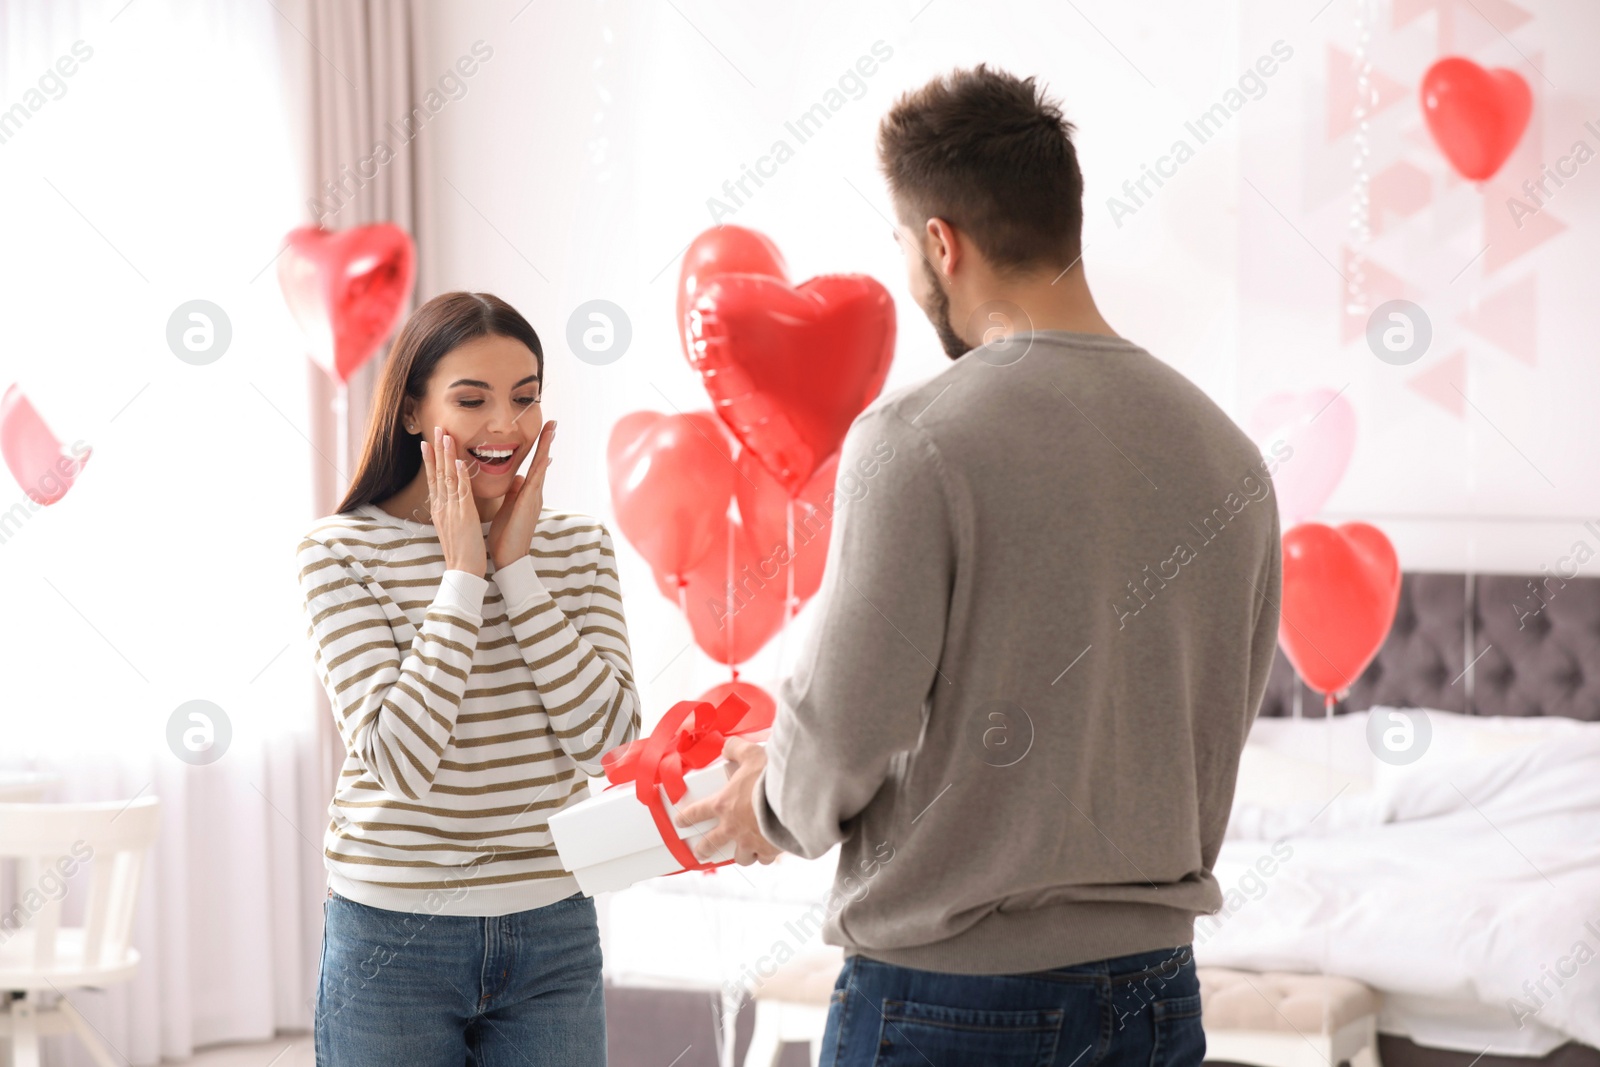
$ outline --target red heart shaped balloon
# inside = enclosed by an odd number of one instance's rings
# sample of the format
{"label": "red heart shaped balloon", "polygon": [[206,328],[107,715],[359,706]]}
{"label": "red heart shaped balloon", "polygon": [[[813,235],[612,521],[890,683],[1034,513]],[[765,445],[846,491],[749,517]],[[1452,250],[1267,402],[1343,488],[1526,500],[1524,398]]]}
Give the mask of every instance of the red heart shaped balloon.
{"label": "red heart shaped balloon", "polygon": [[737,474],[726,435],[716,417],[704,411],[672,416],[643,410],[625,416],[614,425],[607,448],[608,473],[613,506],[620,529],[655,571],[675,580],[704,558],[724,525]]}
{"label": "red heart shaped balloon", "polygon": [[[733,454],[734,485],[728,496],[713,506],[707,493],[707,512],[717,516],[713,545],[698,562],[677,575],[657,566],[651,569],[660,593],[683,607],[697,645],[716,661],[732,665],[748,660],[782,629],[786,619],[784,607],[791,566],[794,572],[796,609],[817,592],[825,565],[834,507],[832,498],[838,456],[830,457],[795,499],[795,551],[790,556],[785,513],[791,498],[755,458],[709,412],[690,413],[714,428],[719,441]],[[737,514],[729,514],[729,502],[738,501]],[[729,537],[733,538],[730,576]]]}
{"label": "red heart shaped balloon", "polygon": [[[737,469],[746,476],[734,481],[741,520],[748,534],[748,543],[756,557],[749,561],[759,575],[786,566],[791,559],[794,572],[794,593],[800,605],[814,595],[820,586],[826,560],[833,514],[838,502],[833,498],[838,470],[838,453],[831,454],[793,498],[748,450],[740,453]],[[793,552],[789,552],[788,506],[792,502],[794,511]],[[786,570],[778,569],[776,581],[787,586]]]}
{"label": "red heart shaped balloon", "polygon": [[694,299],[713,276],[730,273],[763,275],[787,281],[786,263],[775,243],[759,232],[730,224],[704,231],[691,244],[684,256],[680,270],[676,309],[677,330],[686,356],[690,353],[691,345],[686,329],[686,314]]}
{"label": "red heart shaped balloon", "polygon": [[[736,728],[742,728],[745,723],[771,723],[776,713],[776,703],[773,697],[761,688],[749,682],[734,680],[717,685],[696,699],[718,706],[729,695],[737,695],[750,707]],[[760,740],[760,737],[752,737],[748,740]]]}
{"label": "red heart shaped balloon", "polygon": [[822,275],[793,288],[779,278],[747,274],[721,274],[706,282],[685,314],[690,363],[699,371],[717,413],[791,496],[797,494],[830,454],[836,451],[852,421],[880,393],[892,359],[895,336],[894,303],[882,285],[866,275]]}
{"label": "red heart shaped balloon", "polygon": [[[741,521],[724,520],[711,548],[702,561],[684,574],[681,587],[658,572],[655,579],[663,594],[682,604],[695,643],[711,658],[726,665],[736,665],[750,659],[778,633],[786,621],[784,602],[786,584],[781,572],[769,580],[756,575],[750,563],[760,556]],[[734,539],[733,573],[730,580],[728,555],[730,534]]]}
{"label": "red heart shaped balloon", "polygon": [[1432,65],[1423,78],[1421,90],[1423,112],[1430,133],[1454,168],[1464,177],[1481,182],[1497,172],[1515,148],[1529,121],[1533,99],[1527,81],[1514,71],[1503,68],[1488,70],[1463,57],[1446,57]]}
{"label": "red heart shaped balloon", "polygon": [[1361,675],[1382,645],[1392,625],[1398,601],[1401,575],[1397,554],[1387,537],[1373,525],[1356,522],[1334,527],[1310,522],[1294,526],[1283,535],[1282,599],[1278,641],[1298,673],[1313,690],[1325,694],[1341,694]]}
{"label": "red heart shaped balloon", "polygon": [[279,263],[279,282],[290,310],[311,344],[311,354],[328,373],[343,384],[367,361],[398,325],[413,285],[416,255],[411,237],[396,224],[382,223],[332,232],[314,226],[292,230]]}
{"label": "red heart shaped balloon", "polygon": [[[840,503],[835,500],[838,454],[831,455],[795,497],[791,497],[750,452],[728,438],[728,447],[738,455],[734,461],[733,496],[739,508],[737,517],[724,517],[725,508],[717,508],[718,521],[724,528],[731,523],[736,529],[733,566],[736,595],[741,598],[758,587],[775,587],[780,596],[787,593],[788,571],[792,560],[797,610],[818,591],[825,566],[833,515]],[[718,536],[717,549],[702,556],[702,578],[727,584],[727,538]],[[653,567],[657,588],[670,599],[678,598],[679,575],[664,567]],[[789,551],[788,506],[794,504],[793,552]],[[707,412],[693,414],[716,423]],[[718,425],[719,432],[727,438],[727,431]]]}

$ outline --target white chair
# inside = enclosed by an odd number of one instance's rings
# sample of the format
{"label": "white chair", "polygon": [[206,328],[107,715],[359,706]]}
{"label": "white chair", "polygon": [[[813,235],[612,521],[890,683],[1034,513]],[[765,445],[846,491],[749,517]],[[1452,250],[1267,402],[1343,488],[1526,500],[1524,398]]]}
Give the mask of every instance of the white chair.
{"label": "white chair", "polygon": [[1279,972],[1255,973],[1219,968],[1198,968],[1202,999],[1202,1025],[1206,1040],[1206,1059],[1266,1067],[1334,1067],[1347,1062],[1353,1067],[1380,1067],[1376,1028],[1378,995],[1363,983],[1341,976]]}
{"label": "white chair", "polygon": [[822,950],[802,955],[778,970],[756,990],[753,997],[756,1011],[754,1029],[742,1067],[776,1067],[784,1042],[805,1042],[808,1046],[810,1063],[816,1067],[820,1058],[820,1043],[825,1027],[831,996],[844,961],[842,949],[829,945]]}
{"label": "white chair", "polygon": [[[60,804],[0,804],[0,858],[16,858],[15,905],[0,915],[0,993],[10,1010],[0,1012],[0,1037],[9,1036],[13,1067],[38,1067],[40,1037],[75,1032],[101,1067],[116,1067],[117,1061],[65,996],[66,989],[104,986],[132,978],[140,956],[130,943],[137,892],[144,860],[158,833],[159,801],[154,797],[127,802]],[[67,893],[67,878],[85,866],[90,870],[82,927],[61,927],[62,903]],[[49,990],[61,994],[53,1007],[43,1007],[43,994]]]}
{"label": "white chair", "polygon": [[58,783],[59,776],[49,773],[0,771],[0,803],[33,803],[39,801],[48,789]]}

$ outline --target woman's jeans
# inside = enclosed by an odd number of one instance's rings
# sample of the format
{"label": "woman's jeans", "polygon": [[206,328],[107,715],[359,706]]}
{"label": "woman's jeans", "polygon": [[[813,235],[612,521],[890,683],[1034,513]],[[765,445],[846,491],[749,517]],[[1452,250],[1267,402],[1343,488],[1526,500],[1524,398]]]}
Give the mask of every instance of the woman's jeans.
{"label": "woman's jeans", "polygon": [[1199,985],[1190,945],[1039,972],[1013,975],[961,975],[900,967],[853,954],[846,959],[832,994],[820,1056],[821,1067],[1167,1067],[1200,1067],[1205,1052]]}
{"label": "woman's jeans", "polygon": [[578,894],[537,909],[496,917],[471,917],[392,911],[353,902],[331,891],[324,905],[325,923],[315,1022],[316,1063],[322,1067],[605,1067],[606,1042],[600,944],[594,900]]}

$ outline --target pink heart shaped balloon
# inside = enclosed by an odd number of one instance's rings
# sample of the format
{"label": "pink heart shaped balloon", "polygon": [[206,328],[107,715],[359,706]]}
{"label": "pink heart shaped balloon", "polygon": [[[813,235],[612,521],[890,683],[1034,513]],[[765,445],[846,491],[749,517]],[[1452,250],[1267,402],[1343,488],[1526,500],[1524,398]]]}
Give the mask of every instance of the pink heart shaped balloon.
{"label": "pink heart shaped balloon", "polygon": [[1341,392],[1320,388],[1300,393],[1284,392],[1271,395],[1257,405],[1249,420],[1248,432],[1266,457],[1272,458],[1287,446],[1290,455],[1282,460],[1272,476],[1283,530],[1319,514],[1342,480],[1354,451],[1356,428],[1355,409]]}
{"label": "pink heart shaped balloon", "polygon": [[18,386],[13,383],[0,398],[0,450],[11,473],[30,498],[40,505],[50,505],[63,498],[86,463],[91,451],[86,444],[81,451],[69,455]]}

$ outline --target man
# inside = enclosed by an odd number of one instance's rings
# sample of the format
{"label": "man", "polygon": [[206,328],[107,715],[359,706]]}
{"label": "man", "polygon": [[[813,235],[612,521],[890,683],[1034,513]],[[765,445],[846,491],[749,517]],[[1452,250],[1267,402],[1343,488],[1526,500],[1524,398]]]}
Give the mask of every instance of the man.
{"label": "man", "polygon": [[738,769],[721,794],[681,811],[680,823],[719,819],[694,848],[701,856],[733,839],[741,862],[770,862],[780,849],[813,858],[841,844],[836,887],[822,936],[847,952],[829,1010],[822,1062],[1200,1064],[1204,1051],[1191,942],[1194,918],[1222,906],[1213,869],[1228,818],[1241,749],[1262,697],[1276,642],[1282,559],[1270,464],[1225,413],[1184,377],[1111,329],[1095,307],[1081,263],[1082,183],[1068,121],[1028,80],[980,67],[942,77],[899,99],[880,126],[878,152],[891,191],[912,290],[954,363],[930,381],[883,397],[855,420],[841,448],[840,476],[865,485],[836,511],[818,612],[765,748],[733,739],[725,750]]}

